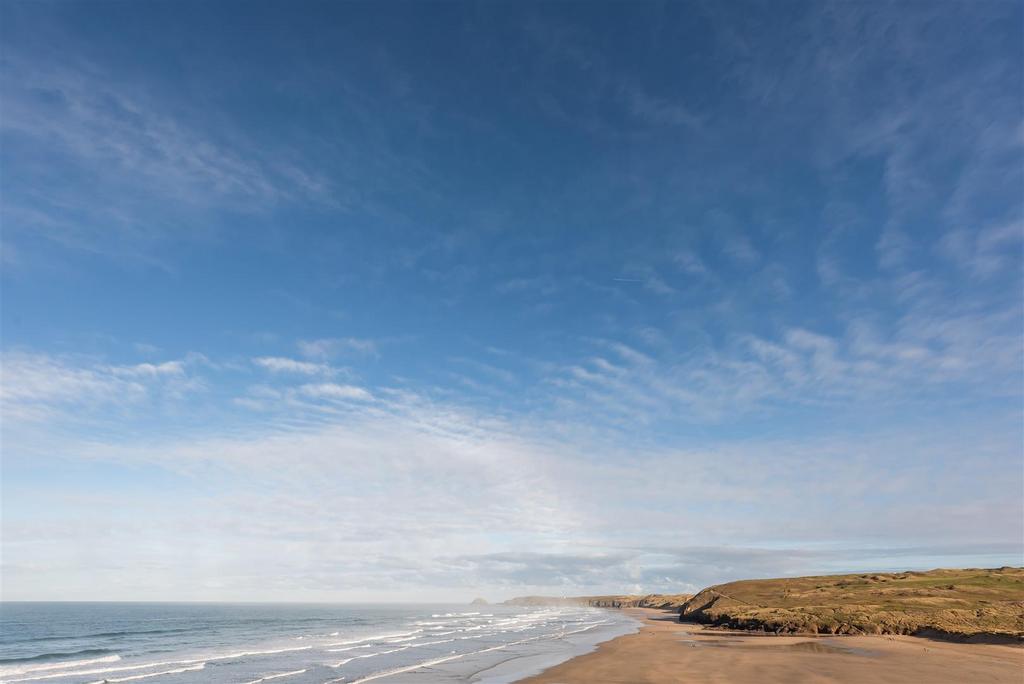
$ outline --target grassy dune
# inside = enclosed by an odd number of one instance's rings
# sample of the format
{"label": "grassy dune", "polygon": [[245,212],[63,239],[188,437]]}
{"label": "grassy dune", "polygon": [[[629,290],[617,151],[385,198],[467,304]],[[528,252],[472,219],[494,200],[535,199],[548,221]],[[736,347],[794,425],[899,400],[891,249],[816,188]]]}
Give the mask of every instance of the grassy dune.
{"label": "grassy dune", "polygon": [[926,572],[880,573],[742,581],[712,586],[703,590],[685,602],[680,609],[680,619],[725,627],[786,633],[874,634],[905,634],[976,641],[1001,641],[1024,640],[1024,568],[936,570]]}

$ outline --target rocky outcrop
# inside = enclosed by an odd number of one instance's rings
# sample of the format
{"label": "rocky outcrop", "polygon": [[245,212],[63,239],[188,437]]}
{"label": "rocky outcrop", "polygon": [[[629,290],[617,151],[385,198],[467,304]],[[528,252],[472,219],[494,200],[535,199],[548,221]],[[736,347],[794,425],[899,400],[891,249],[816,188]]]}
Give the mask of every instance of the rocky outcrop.
{"label": "rocky outcrop", "polygon": [[693,595],[687,594],[664,595],[660,594],[648,594],[650,595],[638,596],[627,595],[621,596],[609,596],[581,597],[589,605],[597,607],[618,608],[636,607],[662,609],[678,609]]}
{"label": "rocky outcrop", "polygon": [[489,605],[487,599],[477,597],[471,601],[470,605],[478,606],[485,605]]}
{"label": "rocky outcrop", "polygon": [[619,608],[636,607],[670,609],[678,609],[692,595],[688,594],[667,595],[653,594],[640,596],[630,595],[612,595],[569,597],[555,597],[533,596],[517,597],[504,602],[509,605],[527,606],[542,605],[583,605],[606,608]]}

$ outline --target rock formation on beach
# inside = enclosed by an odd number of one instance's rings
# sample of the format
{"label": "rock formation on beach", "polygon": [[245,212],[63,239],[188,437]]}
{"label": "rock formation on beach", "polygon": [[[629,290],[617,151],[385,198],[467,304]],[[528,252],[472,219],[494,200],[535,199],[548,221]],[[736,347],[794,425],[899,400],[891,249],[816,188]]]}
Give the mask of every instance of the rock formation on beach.
{"label": "rock formation on beach", "polygon": [[852,634],[907,634],[937,638],[985,642],[1011,642],[1024,640],[1024,568],[1003,568],[995,569],[936,570],[925,572],[879,573],[742,581],[712,586],[701,591],[681,606],[679,619],[728,628],[783,633]]}

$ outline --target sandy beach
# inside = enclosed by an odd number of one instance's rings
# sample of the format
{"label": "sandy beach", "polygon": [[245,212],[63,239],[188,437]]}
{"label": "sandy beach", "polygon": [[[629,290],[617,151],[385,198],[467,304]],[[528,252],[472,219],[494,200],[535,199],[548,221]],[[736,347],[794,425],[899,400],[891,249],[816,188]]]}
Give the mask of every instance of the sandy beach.
{"label": "sandy beach", "polygon": [[654,684],[747,682],[888,683],[924,682],[958,684],[965,682],[1003,682],[1018,684],[1024,679],[1024,648],[1016,646],[953,643],[903,636],[767,636],[714,630],[677,622],[675,612],[646,609],[625,609],[643,623],[640,632],[603,643],[595,651],[558,665],[536,676],[523,680],[521,684]]}

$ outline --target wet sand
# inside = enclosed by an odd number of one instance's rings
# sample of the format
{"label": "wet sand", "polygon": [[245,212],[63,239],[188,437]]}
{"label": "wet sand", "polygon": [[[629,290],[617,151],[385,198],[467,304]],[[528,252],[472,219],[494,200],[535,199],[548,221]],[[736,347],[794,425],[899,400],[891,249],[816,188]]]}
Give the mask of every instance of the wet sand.
{"label": "wet sand", "polygon": [[1024,648],[1018,646],[951,643],[904,636],[853,636],[831,637],[795,636],[763,636],[707,629],[677,622],[675,613],[645,609],[625,609],[643,623],[640,632],[603,643],[593,652],[573,659],[524,680],[520,684],[665,684],[719,682],[907,683],[920,682],[956,684],[990,682],[1024,683]]}

